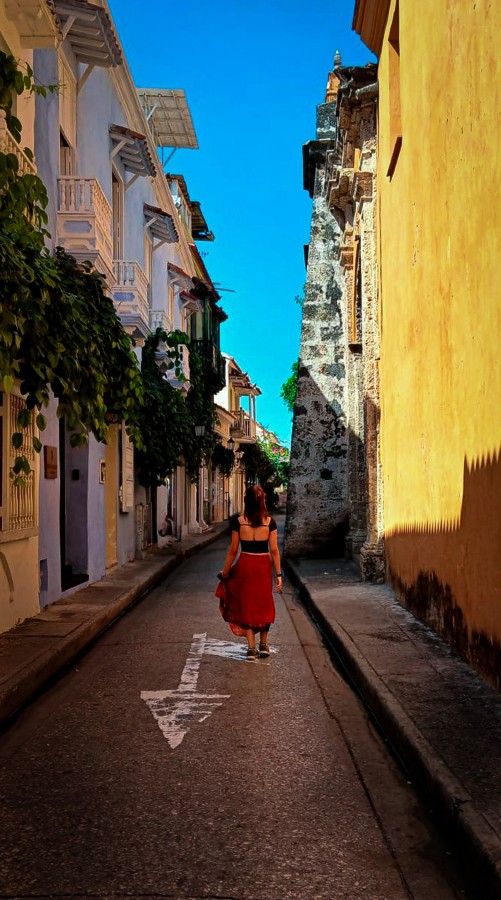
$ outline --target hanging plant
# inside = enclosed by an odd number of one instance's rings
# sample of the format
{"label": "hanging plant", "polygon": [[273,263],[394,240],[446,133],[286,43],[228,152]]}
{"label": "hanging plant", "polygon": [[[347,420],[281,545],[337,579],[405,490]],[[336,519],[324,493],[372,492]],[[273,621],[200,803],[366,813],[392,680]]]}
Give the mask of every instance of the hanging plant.
{"label": "hanging plant", "polygon": [[[197,482],[200,467],[210,459],[215,445],[214,429],[216,417],[211,386],[204,374],[204,363],[200,353],[190,350],[190,387],[186,399],[189,415],[190,425],[183,451],[184,460],[187,472],[192,482]],[[196,430],[201,425],[203,429],[203,435],[197,435]]]}
{"label": "hanging plant", "polygon": [[213,466],[219,468],[224,476],[228,478],[230,476],[235,464],[235,455],[233,450],[224,446],[221,442],[217,442],[212,453],[211,461]]}
{"label": "hanging plant", "polygon": [[146,487],[161,485],[176,466],[181,464],[183,451],[190,433],[191,422],[185,398],[182,393],[168,382],[157,364],[156,356],[162,344],[169,362],[169,368],[173,368],[179,381],[184,379],[181,369],[180,346],[190,343],[186,333],[179,331],[167,333],[159,328],[146,339],[142,352],[142,365],[141,372],[144,392],[141,405],[137,412],[137,425],[141,433],[143,446],[136,455],[138,477],[141,484]]}

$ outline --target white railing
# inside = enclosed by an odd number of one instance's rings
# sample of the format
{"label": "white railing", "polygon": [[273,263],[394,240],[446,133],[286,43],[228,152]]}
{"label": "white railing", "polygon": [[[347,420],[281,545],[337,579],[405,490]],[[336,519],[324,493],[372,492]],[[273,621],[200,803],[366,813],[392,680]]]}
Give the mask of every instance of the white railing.
{"label": "white railing", "polygon": [[60,176],[58,180],[58,207],[57,240],[59,245],[80,260],[88,259],[110,279],[113,265],[112,210],[98,179],[70,176]]}
{"label": "white railing", "polygon": [[153,333],[158,328],[160,328],[168,333],[174,329],[167,313],[163,310],[149,309],[150,323],[150,328]]}
{"label": "white railing", "polygon": [[27,174],[36,175],[37,171],[35,164],[29,158],[8,130],[6,125],[5,112],[0,109],[0,152],[7,154],[11,154],[15,155],[18,161],[18,174],[22,176]]}
{"label": "white railing", "polygon": [[148,280],[144,271],[137,261],[114,260],[114,282],[112,290],[117,312],[126,326],[137,327],[141,332],[148,333],[150,325],[150,313],[148,301]]}
{"label": "white railing", "polygon": [[185,381],[181,381],[178,377],[174,368],[167,369],[165,374],[167,379],[173,386],[188,389],[189,387],[190,374],[189,357],[189,351],[188,347],[184,345],[180,345],[178,349],[179,350],[180,364],[179,368],[181,376],[184,376]]}
{"label": "white railing", "polygon": [[245,410],[240,408],[236,410],[231,410],[232,413],[237,416],[237,420],[230,426],[231,433],[240,437],[240,439],[245,439],[254,440],[256,436],[256,423]]}
{"label": "white railing", "polygon": [[72,176],[62,176],[58,179],[59,187],[59,212],[64,213],[73,213],[94,215],[102,228],[111,232],[112,210],[98,180],[94,178],[83,178]]}

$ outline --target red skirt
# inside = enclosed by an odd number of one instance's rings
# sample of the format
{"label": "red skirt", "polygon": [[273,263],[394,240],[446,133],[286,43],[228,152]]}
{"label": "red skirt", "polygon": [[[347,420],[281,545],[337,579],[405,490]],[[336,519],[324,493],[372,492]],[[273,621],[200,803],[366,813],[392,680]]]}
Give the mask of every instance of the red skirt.
{"label": "red skirt", "polygon": [[235,635],[243,636],[246,630],[260,631],[267,630],[275,619],[275,608],[272,590],[272,565],[270,556],[266,554],[241,553],[237,562],[232,568],[227,579],[218,583],[216,595],[220,600],[220,613]]}

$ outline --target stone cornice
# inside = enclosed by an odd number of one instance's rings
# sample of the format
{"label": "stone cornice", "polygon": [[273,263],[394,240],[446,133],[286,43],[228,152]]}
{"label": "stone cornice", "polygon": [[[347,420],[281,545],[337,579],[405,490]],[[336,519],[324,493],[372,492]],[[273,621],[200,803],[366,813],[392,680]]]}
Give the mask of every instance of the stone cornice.
{"label": "stone cornice", "polygon": [[328,183],[327,190],[327,199],[329,207],[339,209],[345,212],[346,207],[353,204],[353,189],[354,169],[338,167],[333,172],[333,176]]}
{"label": "stone cornice", "polygon": [[372,199],[373,195],[373,183],[374,177],[372,172],[359,170],[354,173],[352,185],[352,196],[355,202],[368,201]]}
{"label": "stone cornice", "polygon": [[335,148],[337,142],[333,139],[325,140],[313,140],[308,142],[303,145],[303,186],[313,198],[316,171],[317,167],[325,164],[327,152]]}

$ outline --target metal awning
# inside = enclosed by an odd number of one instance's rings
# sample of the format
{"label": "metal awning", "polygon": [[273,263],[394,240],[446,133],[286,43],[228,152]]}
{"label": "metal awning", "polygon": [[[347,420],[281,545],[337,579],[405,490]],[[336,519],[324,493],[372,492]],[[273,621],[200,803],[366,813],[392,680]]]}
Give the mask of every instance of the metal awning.
{"label": "metal awning", "polygon": [[190,203],[192,222],[192,235],[195,240],[214,241],[214,236],[213,232],[209,230],[205,217],[202,212],[200,202],[198,201],[191,201]]}
{"label": "metal awning", "polygon": [[127,182],[125,189],[127,190],[136,179],[141,176],[156,176],[156,169],[148,147],[147,139],[144,135],[135,132],[126,127],[118,125],[111,125],[109,132],[110,137],[114,145],[111,155],[111,159],[118,158],[126,171],[132,172],[134,177]]}
{"label": "metal awning", "polygon": [[172,216],[159,208],[144,204],[144,209],[145,223],[144,228],[149,230],[153,239],[157,239],[158,243],[154,245],[153,250],[166,243],[175,243],[180,239],[174,223]]}
{"label": "metal awning", "polygon": [[61,24],[63,40],[67,39],[76,57],[79,62],[87,63],[87,67],[78,84],[78,91],[83,86],[94,66],[105,67],[113,67],[123,64],[123,55],[110,16],[104,8],[83,0],[54,0],[54,6],[57,17]]}
{"label": "metal awning", "polygon": [[168,271],[169,280],[178,286],[183,292],[190,293],[193,288],[193,279],[182,269],[176,265],[169,262],[167,267]]}
{"label": "metal awning", "polygon": [[198,143],[184,90],[139,88],[138,93],[141,100],[146,117],[150,125],[157,147],[198,149]]}

